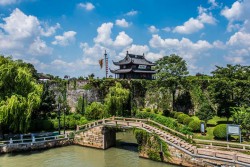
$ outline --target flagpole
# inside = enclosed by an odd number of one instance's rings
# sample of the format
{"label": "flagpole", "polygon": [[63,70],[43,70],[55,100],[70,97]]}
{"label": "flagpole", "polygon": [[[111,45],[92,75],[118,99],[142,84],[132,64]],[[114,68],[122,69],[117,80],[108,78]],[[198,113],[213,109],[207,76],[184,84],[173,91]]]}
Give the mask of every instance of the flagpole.
{"label": "flagpole", "polygon": [[105,49],[104,57],[105,55],[105,59],[106,73],[106,79],[108,76],[108,59],[107,54]]}

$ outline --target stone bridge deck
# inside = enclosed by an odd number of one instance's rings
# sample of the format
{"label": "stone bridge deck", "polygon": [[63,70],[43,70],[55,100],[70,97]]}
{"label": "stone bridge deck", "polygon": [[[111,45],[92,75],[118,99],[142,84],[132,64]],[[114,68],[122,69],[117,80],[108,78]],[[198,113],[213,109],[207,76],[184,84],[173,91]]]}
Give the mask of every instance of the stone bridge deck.
{"label": "stone bridge deck", "polygon": [[210,148],[197,148],[197,146],[186,141],[190,141],[194,142],[191,137],[192,136],[185,135],[179,132],[173,130],[165,126],[153,121],[149,119],[121,118],[123,117],[111,117],[111,118],[99,120],[82,126],[77,126],[77,132],[83,131],[87,131],[93,128],[101,126],[107,126],[118,127],[116,126],[127,128],[137,128],[142,129],[150,133],[155,133],[165,142],[176,149],[181,151],[187,155],[193,158],[204,159],[208,160],[224,162],[232,164],[235,164],[239,166],[250,166],[250,155],[248,155],[236,152],[226,151],[215,150]]}

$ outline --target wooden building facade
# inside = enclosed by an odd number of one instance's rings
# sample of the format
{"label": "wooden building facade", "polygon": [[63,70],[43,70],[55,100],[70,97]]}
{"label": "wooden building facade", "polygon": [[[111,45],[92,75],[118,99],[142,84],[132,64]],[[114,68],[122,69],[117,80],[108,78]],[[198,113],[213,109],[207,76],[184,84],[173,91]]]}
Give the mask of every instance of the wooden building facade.
{"label": "wooden building facade", "polygon": [[127,51],[126,57],[123,59],[117,62],[112,62],[115,64],[113,65],[119,66],[119,69],[115,70],[111,70],[110,68],[111,73],[113,73],[115,74],[115,78],[126,79],[147,79],[152,80],[153,78],[153,74],[157,73],[156,72],[156,71],[152,69],[152,65],[153,67],[155,64],[145,59],[144,53],[143,55],[139,55],[129,54]]}

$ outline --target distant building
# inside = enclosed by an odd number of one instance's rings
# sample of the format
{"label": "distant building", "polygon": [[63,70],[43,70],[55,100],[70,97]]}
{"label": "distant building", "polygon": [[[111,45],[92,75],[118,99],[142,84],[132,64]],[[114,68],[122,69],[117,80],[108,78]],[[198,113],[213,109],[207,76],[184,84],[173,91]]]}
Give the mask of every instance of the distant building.
{"label": "distant building", "polygon": [[126,56],[124,59],[117,62],[113,62],[114,65],[119,66],[119,69],[115,70],[111,70],[110,68],[111,73],[113,73],[115,74],[115,78],[126,79],[149,79],[149,80],[153,79],[153,74],[157,73],[156,72],[155,70],[152,70],[152,66],[156,65],[155,64],[145,59],[144,54],[142,55],[138,55],[130,54],[127,52]]}

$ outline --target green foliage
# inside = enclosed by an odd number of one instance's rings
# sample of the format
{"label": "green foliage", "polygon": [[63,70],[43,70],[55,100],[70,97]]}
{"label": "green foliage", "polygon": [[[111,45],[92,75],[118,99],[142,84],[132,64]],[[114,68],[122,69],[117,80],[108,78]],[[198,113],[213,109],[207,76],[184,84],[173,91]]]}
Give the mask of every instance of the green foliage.
{"label": "green foliage", "polygon": [[216,114],[211,106],[212,105],[210,105],[206,103],[207,104],[202,105],[199,111],[200,112],[196,112],[198,113],[196,114],[200,120],[204,120],[206,124],[208,121],[208,120],[212,119],[215,114]]}
{"label": "green foliage", "polygon": [[157,161],[161,161],[162,159],[161,155],[160,157],[161,145],[162,145],[163,156],[168,159],[170,158],[170,154],[169,151],[168,146],[165,142],[161,141],[159,137],[158,136],[154,134],[150,134],[147,132],[143,130],[135,129],[134,132],[135,136],[137,140],[137,142],[139,146],[139,152],[145,153],[148,155],[149,159]]}
{"label": "green foliage", "polygon": [[218,105],[217,112],[218,116],[223,116],[228,118],[231,116],[230,107],[234,107],[235,105],[232,98],[233,90],[232,82],[231,82],[227,80],[219,79],[215,79],[209,86],[209,91],[213,101],[215,103]]}
{"label": "green foliage", "polygon": [[110,87],[109,92],[106,97],[105,100],[105,105],[107,106],[107,110],[109,114],[109,115],[122,116],[129,116],[131,115],[129,107],[130,107],[130,102],[129,100],[130,94],[128,89],[124,89],[120,83],[118,81],[114,87]]}
{"label": "green foliage", "polygon": [[14,61],[10,58],[6,58],[0,55],[0,124],[5,130],[9,130],[15,132],[26,132],[29,126],[30,122],[31,114],[39,105],[41,101],[42,85],[37,84],[35,78],[33,78],[32,69],[31,70],[27,64],[27,66],[21,61]]}
{"label": "green foliage", "polygon": [[159,110],[156,108],[154,108],[153,111],[156,115],[157,114],[159,113]]}
{"label": "green foliage", "polygon": [[138,111],[140,112],[137,112],[136,116],[135,116],[136,118],[145,119],[149,118],[155,121],[172,129],[177,129],[178,127],[176,121],[172,118],[167,117],[155,114],[154,113],[142,112]]}
{"label": "green foliage", "polygon": [[194,120],[192,117],[186,117],[185,119],[184,117],[183,123],[184,125],[188,125],[190,122]]}
{"label": "green foliage", "polygon": [[250,108],[242,107],[231,107],[230,110],[231,108],[232,117],[235,124],[237,124],[241,125],[243,123],[244,119],[247,115],[248,111],[249,113]]}
{"label": "green foliage", "polygon": [[233,65],[227,64],[227,66],[226,67],[222,67],[216,66],[216,68],[212,73],[216,78],[233,79],[244,80],[248,80],[250,75],[250,67],[248,66],[242,66],[238,64],[237,65]]}
{"label": "green foliage", "polygon": [[88,105],[86,109],[85,116],[88,120],[96,120],[101,119],[107,116],[104,105],[98,102],[95,102],[91,103],[91,105]]}
{"label": "green foliage", "polygon": [[174,118],[176,118],[177,119],[180,114],[184,114],[181,112],[175,112],[174,114]]}
{"label": "green foliage", "polygon": [[177,119],[179,123],[183,123],[184,119],[190,117],[186,114],[180,114],[177,118]]}
{"label": "green foliage", "polygon": [[93,88],[92,85],[87,83],[87,85],[86,83],[83,87],[84,90],[91,90]]}
{"label": "green foliage", "polygon": [[46,83],[43,83],[43,89],[41,97],[41,102],[38,108],[33,112],[32,113],[32,119],[45,119],[49,116],[50,116],[52,112],[55,108],[54,104],[56,103],[55,100],[55,98],[54,91],[49,88],[50,84],[48,82],[44,82]]}
{"label": "green foliage", "polygon": [[84,112],[85,109],[86,103],[86,101],[83,101],[83,97],[81,96],[80,96],[77,101],[76,106],[76,112],[80,114],[84,114],[85,110]]}
{"label": "green foliage", "polygon": [[151,109],[150,108],[146,108],[145,111],[147,112],[151,112]]}
{"label": "green foliage", "polygon": [[[174,111],[175,107],[175,95],[176,91],[178,88],[182,83],[182,78],[188,74],[187,65],[185,61],[180,56],[172,54],[173,55],[167,56],[165,56],[157,61],[156,60],[156,64],[155,69],[159,72],[156,74],[156,78],[158,82],[160,82],[163,87],[168,87],[172,94],[172,108]],[[162,81],[167,81],[163,83]]]}
{"label": "green foliage", "polygon": [[171,77],[176,77],[178,78],[184,76],[188,74],[187,65],[185,61],[180,56],[172,54],[173,55],[167,56],[165,56],[157,61],[156,60],[156,64],[155,69],[159,71],[157,74],[157,78],[161,80],[165,80]]}
{"label": "green foliage", "polygon": [[227,125],[225,124],[219,124],[221,125],[217,125],[214,129],[213,134],[215,138],[222,139],[226,139],[227,135],[227,131],[226,133],[227,129],[226,131]]}
{"label": "green foliage", "polygon": [[199,120],[195,120],[191,121],[188,125],[188,127],[194,132],[196,132],[200,130],[200,125],[201,121]]}

